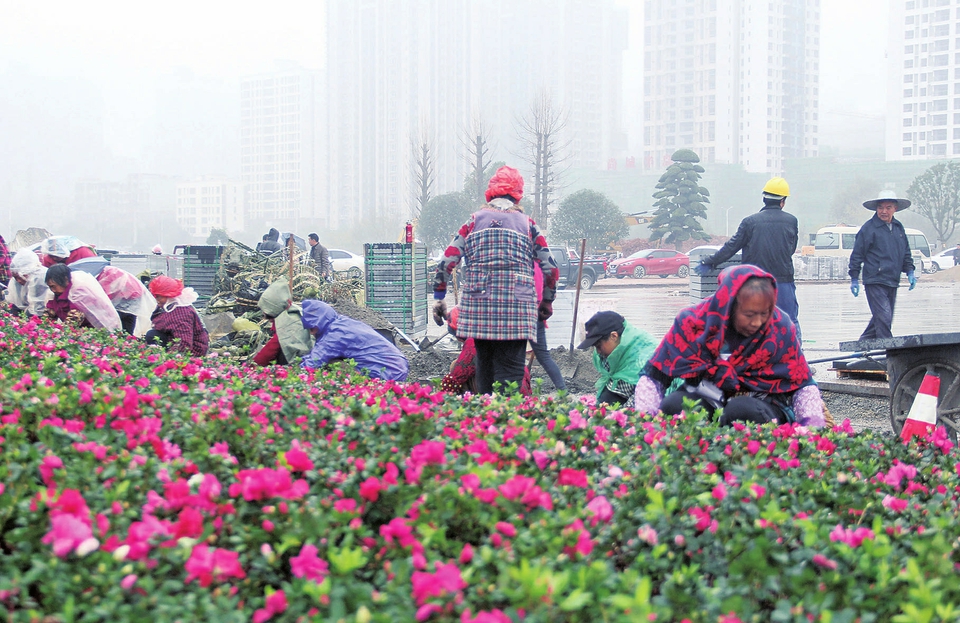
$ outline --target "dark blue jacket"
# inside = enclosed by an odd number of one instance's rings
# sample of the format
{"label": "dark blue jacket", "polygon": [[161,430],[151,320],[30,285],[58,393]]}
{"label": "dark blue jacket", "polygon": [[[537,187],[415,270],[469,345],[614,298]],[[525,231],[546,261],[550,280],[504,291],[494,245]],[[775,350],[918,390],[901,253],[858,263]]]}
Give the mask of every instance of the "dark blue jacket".
{"label": "dark blue jacket", "polygon": [[794,270],[792,256],[796,250],[798,241],[798,221],[793,215],[786,212],[778,204],[763,207],[759,212],[742,219],[736,234],[711,256],[702,260],[705,264],[716,266],[727,260],[742,249],[742,263],[755,265],[772,274],[778,283],[794,283]]}
{"label": "dark blue jacket", "polygon": [[301,313],[302,323],[305,329],[317,329],[315,345],[309,354],[303,357],[302,367],[319,368],[334,360],[353,359],[358,370],[365,372],[372,377],[386,380],[405,381],[409,371],[408,361],[399,350],[367,324],[339,314],[325,302],[313,300],[303,300]]}
{"label": "dark blue jacket", "polygon": [[890,287],[898,287],[901,273],[913,271],[915,267],[904,228],[900,222],[894,218],[889,228],[878,216],[874,216],[862,225],[856,236],[854,247],[849,262],[849,274],[852,279],[859,279],[862,265],[862,282],[866,285],[882,285]]}

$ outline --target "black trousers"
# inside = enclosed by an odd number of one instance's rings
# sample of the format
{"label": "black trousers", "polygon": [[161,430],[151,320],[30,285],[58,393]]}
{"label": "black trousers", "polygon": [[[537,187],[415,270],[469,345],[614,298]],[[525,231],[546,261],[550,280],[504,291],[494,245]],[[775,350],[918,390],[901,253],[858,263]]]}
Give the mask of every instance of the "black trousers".
{"label": "black trousers", "polygon": [[173,338],[171,331],[166,331],[151,329],[145,335],[143,339],[148,345],[157,345],[166,347]]}
{"label": "black trousers", "polygon": [[493,393],[495,383],[502,384],[501,391],[507,391],[507,385],[511,382],[515,383],[518,391],[524,375],[524,362],[527,340],[488,340],[474,339],[477,352],[476,363],[476,370],[477,390],[481,393]]}
{"label": "black trousers", "polygon": [[[761,424],[770,422],[787,423],[787,418],[783,411],[771,402],[752,396],[741,396],[729,399],[723,409],[723,413],[719,421],[721,425],[730,425],[733,421],[751,422]],[[683,409],[684,398],[689,398],[709,411],[713,408],[700,398],[697,394],[689,393],[681,389],[666,396],[661,404],[661,411],[666,414],[673,415],[680,413]]]}
{"label": "black trousers", "polygon": [[872,284],[864,284],[865,293],[872,317],[865,330],[861,335],[859,339],[888,338],[892,337],[892,323],[898,288]]}
{"label": "black trousers", "polygon": [[122,328],[124,332],[130,335],[133,335],[136,327],[137,317],[132,314],[124,312],[118,312],[120,319]]}

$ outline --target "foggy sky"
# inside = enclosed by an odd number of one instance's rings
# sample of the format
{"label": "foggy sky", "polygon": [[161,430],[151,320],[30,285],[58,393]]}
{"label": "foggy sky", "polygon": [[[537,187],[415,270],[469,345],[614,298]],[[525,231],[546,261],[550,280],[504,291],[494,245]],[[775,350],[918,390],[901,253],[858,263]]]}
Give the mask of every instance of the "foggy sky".
{"label": "foggy sky", "polygon": [[[132,171],[193,175],[198,162],[210,162],[211,174],[238,175],[238,156],[229,137],[239,116],[239,78],[271,69],[277,59],[296,61],[309,68],[322,68],[324,60],[324,6],[316,0],[265,3],[249,1],[171,0],[157,5],[111,0],[24,2],[5,0],[0,36],[0,216],[12,197],[32,196],[40,185],[61,201],[70,196],[73,183],[80,177],[116,179]],[[882,147],[886,88],[883,64],[887,37],[887,2],[866,3],[862,0],[821,0],[820,144],[825,147]],[[624,58],[624,128],[633,129],[633,121],[641,112],[642,0],[619,0],[631,10],[631,47]],[[188,145],[183,156],[171,156],[163,133],[174,125],[179,136],[189,136],[194,125],[212,133],[212,139]],[[57,124],[44,124],[44,111],[56,112]],[[207,146],[218,139],[219,147]]]}

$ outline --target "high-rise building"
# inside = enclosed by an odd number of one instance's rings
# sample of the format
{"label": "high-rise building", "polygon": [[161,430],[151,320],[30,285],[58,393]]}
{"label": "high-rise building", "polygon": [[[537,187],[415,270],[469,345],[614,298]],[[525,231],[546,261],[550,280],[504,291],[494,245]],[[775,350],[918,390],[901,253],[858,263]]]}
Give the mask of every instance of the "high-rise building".
{"label": "high-rise building", "polygon": [[244,227],[245,201],[244,185],[235,180],[213,177],[203,177],[197,180],[177,183],[176,214],[177,223],[189,234],[196,237],[207,237],[213,227],[230,232],[242,231]]}
{"label": "high-rise building", "polygon": [[315,219],[320,215],[322,185],[320,178],[322,153],[318,149],[318,134],[317,119],[322,113],[322,103],[318,96],[319,74],[292,63],[278,63],[276,71],[241,80],[241,116],[240,120],[241,180],[247,189],[247,218],[276,225],[297,228],[300,219]]}
{"label": "high-rise building", "polygon": [[742,164],[748,172],[781,173],[784,159],[817,155],[820,0],[646,0],[644,22],[644,82],[643,165],[645,169],[661,169],[676,149],[691,148],[706,162]]}
{"label": "high-rise building", "polygon": [[951,34],[960,33],[960,8],[952,8],[958,3],[951,0],[891,0],[890,5],[888,59],[888,74],[886,152],[886,160],[898,160],[960,157],[960,106],[960,98],[952,97],[960,94],[960,40],[954,41]]}
{"label": "high-rise building", "polygon": [[567,123],[560,143],[567,145],[565,166],[604,167],[608,159],[626,152],[626,137],[621,125],[622,55],[627,46],[627,12],[610,0],[331,0],[327,1],[327,44],[325,144],[330,157],[325,178],[330,180],[328,199],[332,227],[348,227],[371,218],[409,218],[414,212],[412,143],[425,136],[432,147],[437,167],[433,195],[460,190],[468,170],[461,141],[475,120],[481,120],[489,133],[491,156],[524,170],[516,128],[517,118],[529,111],[536,97],[545,92]]}

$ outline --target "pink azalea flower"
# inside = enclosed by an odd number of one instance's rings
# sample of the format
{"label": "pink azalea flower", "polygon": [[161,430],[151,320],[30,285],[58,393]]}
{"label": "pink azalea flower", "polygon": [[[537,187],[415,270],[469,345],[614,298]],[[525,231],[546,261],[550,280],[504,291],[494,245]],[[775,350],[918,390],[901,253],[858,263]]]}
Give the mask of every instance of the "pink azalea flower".
{"label": "pink azalea flower", "polygon": [[386,489],[386,485],[382,484],[380,480],[375,477],[368,477],[360,486],[359,493],[361,497],[371,502],[376,502],[379,496],[379,492]]}
{"label": "pink azalea flower", "polygon": [[456,594],[467,586],[461,576],[459,568],[453,562],[438,566],[435,573],[416,571],[411,575],[412,594],[418,606],[423,605],[426,600],[432,597],[442,597],[447,594]]}
{"label": "pink azalea flower", "polygon": [[470,617],[470,610],[465,610],[461,618],[461,623],[512,623],[512,619],[499,609],[495,609],[491,611],[479,611],[476,617]]}
{"label": "pink azalea flower", "polygon": [[572,524],[563,530],[564,535],[577,534],[577,540],[576,545],[564,547],[564,552],[571,557],[576,553],[587,556],[592,552],[594,545],[589,533],[580,519],[576,519]]}
{"label": "pink azalea flower", "polygon": [[445,443],[442,441],[424,441],[411,449],[410,456],[410,460],[416,465],[443,464],[446,462],[445,451]]}
{"label": "pink azalea flower", "polygon": [[253,616],[253,623],[262,623],[268,620],[277,614],[281,614],[287,609],[288,605],[285,594],[283,590],[279,590],[266,597],[265,604],[265,608],[257,609]]}
{"label": "pink azalea flower", "polygon": [[830,540],[836,542],[842,542],[853,548],[859,547],[864,540],[872,540],[876,537],[872,530],[864,527],[859,527],[854,530],[847,529],[838,524],[830,534]]}
{"label": "pink azalea flower", "polygon": [[566,430],[575,430],[587,428],[587,422],[579,411],[575,410],[569,411],[570,424],[563,429]]}
{"label": "pink azalea flower", "polygon": [[750,493],[756,500],[764,495],[765,495],[766,491],[765,487],[754,483],[750,485]]}
{"label": "pink azalea flower", "polygon": [[609,523],[613,516],[613,507],[604,495],[596,497],[587,504],[586,508],[592,515],[591,520],[591,526],[595,526],[600,522]]}
{"label": "pink azalea flower", "polygon": [[532,452],[535,463],[541,471],[548,465],[550,460],[548,455],[544,451],[536,450]]}
{"label": "pink azalea flower", "polygon": [[51,527],[47,534],[43,537],[41,542],[45,544],[52,544],[54,554],[60,557],[64,557],[77,549],[80,544],[92,537],[92,530],[90,524],[70,514],[56,514],[51,517]]}
{"label": "pink azalea flower", "polygon": [[816,565],[822,568],[830,570],[835,570],[837,567],[837,562],[833,560],[828,558],[822,554],[815,554],[813,557],[812,562]]}
{"label": "pink azalea flower", "polygon": [[124,590],[128,590],[133,587],[139,577],[135,574],[128,574],[121,580],[120,585]]}
{"label": "pink azalea flower", "polygon": [[433,614],[442,612],[443,608],[437,604],[427,603],[418,608],[415,614],[416,621],[421,622],[428,620]]}
{"label": "pink azalea flower", "polygon": [[459,557],[459,561],[461,565],[465,565],[472,561],[474,554],[473,548],[469,543],[465,543]]}
{"label": "pink azalea flower", "polygon": [[351,498],[337,500],[334,504],[334,511],[341,513],[353,513],[357,511],[357,501]]}
{"label": "pink azalea flower", "polygon": [[222,488],[220,483],[215,474],[208,474],[204,475],[198,490],[199,495],[207,500],[212,501],[220,496]]}
{"label": "pink azalea flower", "polygon": [[731,612],[726,615],[721,615],[718,620],[718,623],[743,623],[741,619],[735,615],[735,613]]}
{"label": "pink azalea flower", "polygon": [[558,480],[558,485],[564,486],[566,485],[584,488],[589,486],[585,470],[577,470],[569,468],[561,468]]}
{"label": "pink azalea flower", "polygon": [[229,578],[244,579],[246,575],[239,563],[239,553],[218,548],[212,550],[205,543],[194,546],[190,556],[185,564],[185,568],[188,574],[184,584],[188,584],[194,579],[199,579],[200,587],[206,587],[215,581],[222,582]]}
{"label": "pink azalea flower", "polygon": [[717,500],[723,500],[727,495],[727,490],[725,484],[721,482],[714,487],[712,491],[712,497]]}
{"label": "pink azalea flower", "polygon": [[307,454],[302,449],[298,440],[293,440],[291,444],[291,449],[284,453],[284,459],[292,471],[309,471],[314,468],[314,464],[309,458]]}
{"label": "pink azalea flower", "polygon": [[748,453],[752,455],[756,455],[759,451],[761,447],[760,441],[754,440],[750,440],[747,445],[747,449]]}
{"label": "pink azalea flower", "polygon": [[911,480],[915,477],[917,472],[916,468],[912,465],[896,462],[883,479],[883,482],[898,489],[900,488],[903,479]]}
{"label": "pink azalea flower", "polygon": [[498,488],[501,494],[508,500],[514,500],[524,495],[528,489],[534,485],[536,481],[532,478],[520,475],[516,475]]}
{"label": "pink azalea flower", "polygon": [[496,522],[495,526],[496,530],[505,536],[509,538],[516,536],[517,532],[515,526],[507,522],[501,522]]}
{"label": "pink azalea flower", "polygon": [[307,544],[302,547],[298,556],[291,558],[290,563],[293,576],[309,579],[321,584],[329,573],[329,566],[327,562],[317,556],[318,549],[313,545]]}
{"label": "pink azalea flower", "polygon": [[882,505],[887,508],[896,512],[901,512],[907,508],[909,504],[907,500],[901,499],[887,494],[882,501]]}
{"label": "pink azalea flower", "polygon": [[52,455],[46,455],[43,459],[39,468],[43,481],[45,485],[51,485],[54,470],[63,468],[64,466],[62,461],[59,457]]}
{"label": "pink azalea flower", "polygon": [[[652,546],[656,546],[658,543],[658,532],[648,524],[645,524],[638,529],[638,538]],[[678,546],[683,544],[678,542]]]}
{"label": "pink azalea flower", "polygon": [[178,516],[178,520],[173,526],[174,539],[183,537],[196,538],[203,534],[204,529],[203,524],[204,519],[202,514],[192,507],[185,507],[180,512]]}

